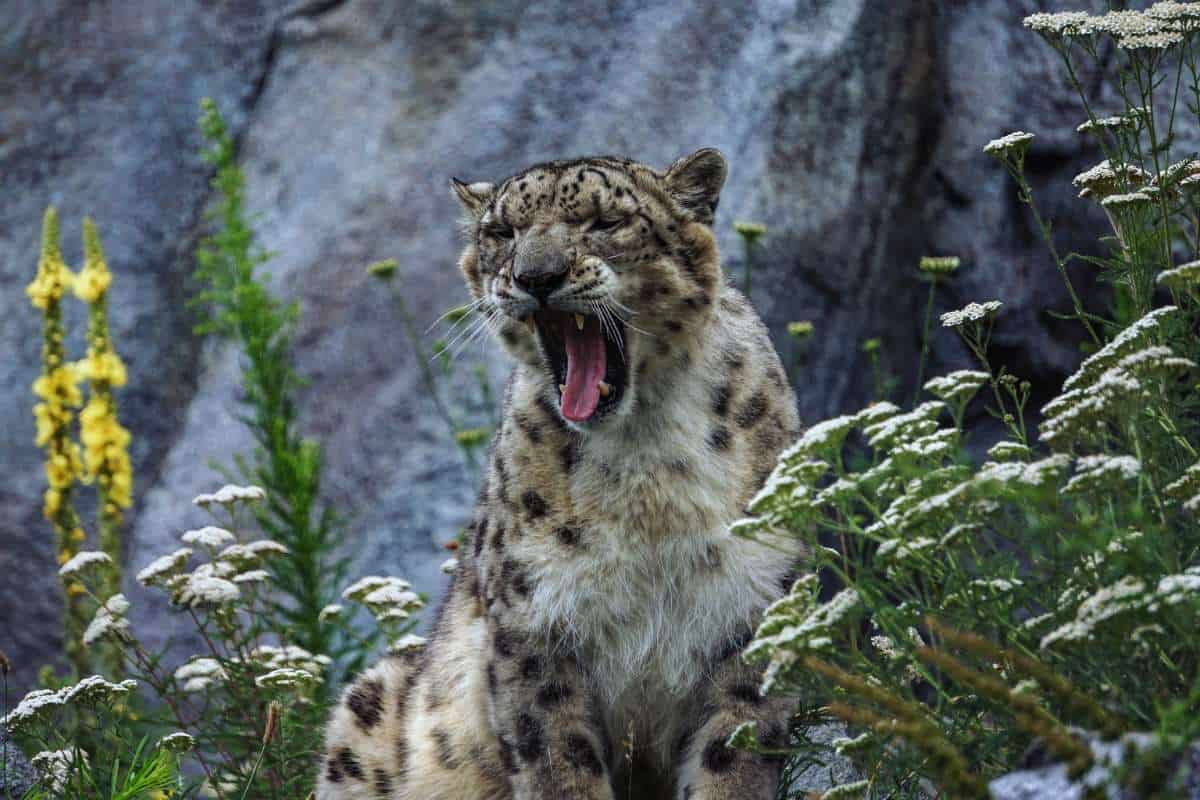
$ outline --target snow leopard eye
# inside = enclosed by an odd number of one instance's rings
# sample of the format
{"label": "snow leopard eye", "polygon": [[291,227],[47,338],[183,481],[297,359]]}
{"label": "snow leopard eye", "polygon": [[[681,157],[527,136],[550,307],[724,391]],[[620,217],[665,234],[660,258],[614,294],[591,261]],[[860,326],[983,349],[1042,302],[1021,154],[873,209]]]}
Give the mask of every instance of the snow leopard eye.
{"label": "snow leopard eye", "polygon": [[513,239],[515,235],[515,231],[513,227],[507,225],[498,224],[485,226],[484,233],[489,236],[496,238],[507,240]]}
{"label": "snow leopard eye", "polygon": [[625,217],[620,217],[616,218],[598,218],[594,219],[589,230],[603,232],[610,232],[616,230],[624,225],[629,219]]}

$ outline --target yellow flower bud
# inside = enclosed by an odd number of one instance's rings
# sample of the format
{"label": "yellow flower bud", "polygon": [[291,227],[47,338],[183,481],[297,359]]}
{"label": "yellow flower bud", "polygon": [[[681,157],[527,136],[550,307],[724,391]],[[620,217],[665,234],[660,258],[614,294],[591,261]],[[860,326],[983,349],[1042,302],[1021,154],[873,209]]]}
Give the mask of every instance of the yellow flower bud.
{"label": "yellow flower bud", "polygon": [[48,488],[44,494],[44,500],[43,515],[48,519],[52,519],[57,513],[61,507],[61,492],[53,488]]}

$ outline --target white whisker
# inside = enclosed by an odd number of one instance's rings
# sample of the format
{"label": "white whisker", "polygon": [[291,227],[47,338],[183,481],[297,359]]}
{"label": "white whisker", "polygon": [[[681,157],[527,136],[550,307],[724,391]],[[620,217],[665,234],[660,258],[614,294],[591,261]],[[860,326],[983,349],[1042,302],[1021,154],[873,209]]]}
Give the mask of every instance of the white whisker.
{"label": "white whisker", "polygon": [[481,325],[476,326],[470,336],[460,343],[451,355],[452,360],[462,353],[484,332],[494,333],[491,323],[502,314],[498,309],[494,309],[488,316],[484,318]]}
{"label": "white whisker", "polygon": [[470,341],[482,328],[486,327],[491,316],[500,313],[498,309],[492,309],[473,320],[470,326],[461,330],[452,338],[444,344],[443,350],[448,350],[463,339]]}
{"label": "white whisker", "polygon": [[630,316],[636,316],[637,312],[627,307],[610,294],[608,294],[606,298],[608,303],[614,307],[619,311],[621,311]]}
{"label": "white whisker", "polygon": [[462,317],[452,325],[447,334],[464,321],[470,317],[470,312],[474,311],[481,305],[486,302],[486,298],[481,297],[465,306],[457,306],[448,310],[431,323],[424,333],[427,335],[441,322],[449,316],[460,310],[466,310]]}
{"label": "white whisker", "polygon": [[[657,338],[632,324],[627,317],[624,316],[618,311],[613,312],[624,326],[651,339]],[[625,307],[609,295],[607,301],[618,307],[623,309]],[[629,311],[630,314],[635,314],[637,312]]]}

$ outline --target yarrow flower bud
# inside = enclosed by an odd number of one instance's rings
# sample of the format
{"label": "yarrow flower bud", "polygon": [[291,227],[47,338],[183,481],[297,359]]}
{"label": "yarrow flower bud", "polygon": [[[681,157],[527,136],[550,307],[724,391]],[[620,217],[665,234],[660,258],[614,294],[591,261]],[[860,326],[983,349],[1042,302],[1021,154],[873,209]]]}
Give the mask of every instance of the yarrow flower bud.
{"label": "yarrow flower bud", "polygon": [[371,263],[367,269],[369,274],[386,281],[391,279],[395,274],[398,268],[398,261],[392,258]]}
{"label": "yarrow flower bud", "polygon": [[183,753],[194,749],[195,741],[193,737],[185,732],[179,731],[167,735],[159,739],[157,745],[158,747],[178,753]]}
{"label": "yarrow flower bud", "polygon": [[734,226],[734,230],[745,240],[752,245],[767,232],[766,226],[762,224],[742,221],[735,221]]}
{"label": "yarrow flower bud", "polygon": [[788,335],[797,340],[803,340],[812,336],[814,332],[814,324],[810,321],[794,321],[788,323],[787,328]]}
{"label": "yarrow flower bud", "polygon": [[956,271],[960,265],[960,259],[956,256],[935,257],[925,256],[920,259],[918,268],[920,272],[937,275],[950,274]]}

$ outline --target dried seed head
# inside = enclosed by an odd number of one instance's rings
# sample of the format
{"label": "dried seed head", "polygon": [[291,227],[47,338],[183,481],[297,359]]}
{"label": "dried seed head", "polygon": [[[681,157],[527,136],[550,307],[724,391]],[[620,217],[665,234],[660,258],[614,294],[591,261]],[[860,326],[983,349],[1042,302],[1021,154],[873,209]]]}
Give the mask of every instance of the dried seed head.
{"label": "dried seed head", "polygon": [[275,737],[278,731],[280,718],[280,707],[278,701],[271,701],[268,706],[266,723],[262,739],[262,743],[264,746],[270,743]]}

